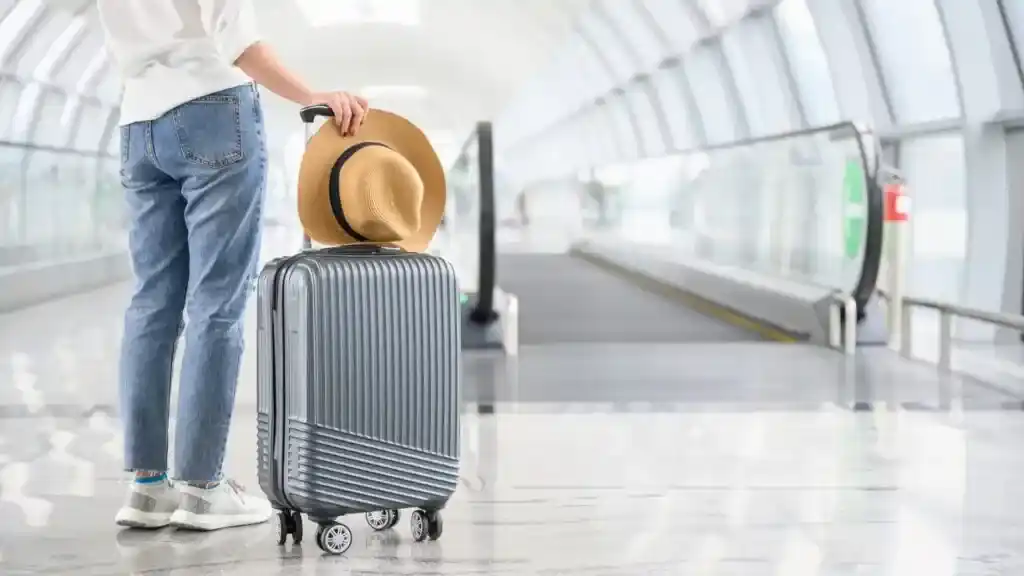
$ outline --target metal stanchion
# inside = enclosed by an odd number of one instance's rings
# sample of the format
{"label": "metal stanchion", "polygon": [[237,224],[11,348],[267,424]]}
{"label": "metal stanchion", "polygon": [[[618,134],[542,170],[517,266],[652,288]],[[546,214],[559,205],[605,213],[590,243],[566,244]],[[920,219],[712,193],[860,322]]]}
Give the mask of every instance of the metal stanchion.
{"label": "metal stanchion", "polygon": [[904,322],[906,316],[903,312],[905,290],[907,235],[907,227],[909,222],[910,200],[906,193],[906,186],[900,174],[892,173],[884,185],[886,257],[887,272],[886,277],[888,292],[890,296],[887,308],[887,319],[889,335],[889,348],[895,350],[901,350],[906,336],[902,332],[910,330],[909,324]]}

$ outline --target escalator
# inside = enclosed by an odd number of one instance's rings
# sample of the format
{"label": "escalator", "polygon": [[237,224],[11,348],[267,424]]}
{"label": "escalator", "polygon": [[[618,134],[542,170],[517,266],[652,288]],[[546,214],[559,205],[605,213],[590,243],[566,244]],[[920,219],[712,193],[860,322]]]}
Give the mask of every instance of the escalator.
{"label": "escalator", "polygon": [[578,257],[559,254],[503,254],[498,257],[498,276],[504,289],[519,296],[519,337],[521,345],[567,343],[745,342],[764,340],[759,334],[722,319],[720,312],[696,305],[703,310],[698,311],[692,303],[684,304],[671,295],[651,289]]}

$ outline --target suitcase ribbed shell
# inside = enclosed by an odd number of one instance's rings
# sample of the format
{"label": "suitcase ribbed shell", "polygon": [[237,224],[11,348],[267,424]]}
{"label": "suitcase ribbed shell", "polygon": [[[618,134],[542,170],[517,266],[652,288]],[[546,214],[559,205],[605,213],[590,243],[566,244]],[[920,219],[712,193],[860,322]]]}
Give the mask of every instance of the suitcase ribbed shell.
{"label": "suitcase ribbed shell", "polygon": [[459,372],[460,326],[458,291],[454,268],[443,259],[421,254],[379,255],[342,255],[313,250],[266,266],[259,283],[259,376],[258,407],[260,484],[277,507],[296,509],[312,516],[332,517],[355,512],[410,507],[441,508],[457,485],[459,449]]}

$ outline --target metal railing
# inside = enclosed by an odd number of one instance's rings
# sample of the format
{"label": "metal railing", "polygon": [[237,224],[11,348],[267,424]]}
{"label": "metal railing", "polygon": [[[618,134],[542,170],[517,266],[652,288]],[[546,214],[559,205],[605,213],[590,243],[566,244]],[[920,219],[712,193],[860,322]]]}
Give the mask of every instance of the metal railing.
{"label": "metal railing", "polygon": [[[900,354],[907,359],[911,358],[913,342],[910,326],[914,309],[919,308],[933,310],[939,313],[939,353],[938,366],[945,371],[952,371],[952,337],[953,319],[958,317],[990,324],[1015,330],[1024,334],[1024,315],[985,311],[925,298],[903,297],[900,321],[901,335],[899,346]],[[890,302],[890,295],[879,288],[878,293],[886,302]]]}
{"label": "metal railing", "polygon": [[829,328],[829,346],[834,349],[843,351],[845,355],[852,356],[856,354],[857,336],[857,322],[844,321],[844,319],[852,319],[857,318],[857,303],[855,298],[848,294],[837,292],[832,295],[832,301],[830,305]]}

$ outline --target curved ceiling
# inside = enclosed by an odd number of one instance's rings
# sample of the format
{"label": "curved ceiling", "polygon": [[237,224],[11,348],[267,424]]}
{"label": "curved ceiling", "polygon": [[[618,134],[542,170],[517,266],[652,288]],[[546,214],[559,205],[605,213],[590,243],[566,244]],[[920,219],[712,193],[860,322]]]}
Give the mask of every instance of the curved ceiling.
{"label": "curved ceiling", "polygon": [[[369,89],[372,104],[404,114],[433,134],[447,133],[459,138],[477,121],[494,117],[529,77],[535,75],[567,35],[573,17],[589,0],[406,0],[418,5],[418,24],[410,25],[378,22],[340,23],[323,26],[312,25],[299,4],[337,5],[340,0],[259,0],[255,2],[262,30],[269,41],[276,46],[284,60],[317,87],[363,91]],[[285,128],[293,120],[294,108],[271,98],[273,130]],[[320,21],[331,20],[327,13]]]}
{"label": "curved ceiling", "polygon": [[[439,147],[455,146],[477,120],[492,119],[560,47],[576,14],[590,2],[586,0],[252,0],[263,37],[278,49],[282,59],[317,89],[342,89],[367,92],[374,106],[393,110],[410,118],[438,140]],[[56,19],[68,20],[74,12],[83,19],[88,40],[102,50],[93,0],[19,0],[45,4],[51,8],[43,19],[57,26]],[[295,106],[269,94],[265,101],[272,148],[283,149],[292,135],[301,131],[295,115]],[[116,101],[118,83],[112,66],[104,66],[94,89]],[[390,10],[409,22],[399,23],[381,17],[381,10]],[[14,1],[0,0],[0,10]],[[37,26],[25,33],[28,37],[39,31]]]}

